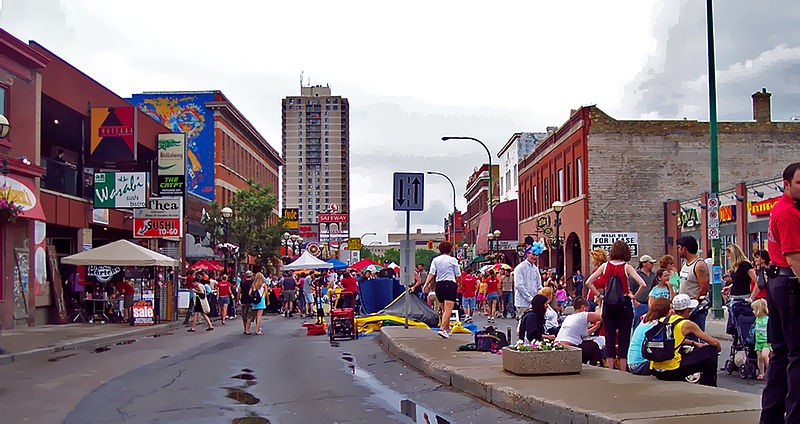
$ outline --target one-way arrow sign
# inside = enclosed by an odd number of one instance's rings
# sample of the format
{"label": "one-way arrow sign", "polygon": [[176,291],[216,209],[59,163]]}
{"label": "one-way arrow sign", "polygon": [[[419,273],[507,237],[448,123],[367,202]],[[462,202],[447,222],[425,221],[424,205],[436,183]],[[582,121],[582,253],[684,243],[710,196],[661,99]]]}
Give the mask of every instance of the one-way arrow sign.
{"label": "one-way arrow sign", "polygon": [[420,173],[394,173],[393,210],[398,211],[422,211],[424,204],[424,174]]}

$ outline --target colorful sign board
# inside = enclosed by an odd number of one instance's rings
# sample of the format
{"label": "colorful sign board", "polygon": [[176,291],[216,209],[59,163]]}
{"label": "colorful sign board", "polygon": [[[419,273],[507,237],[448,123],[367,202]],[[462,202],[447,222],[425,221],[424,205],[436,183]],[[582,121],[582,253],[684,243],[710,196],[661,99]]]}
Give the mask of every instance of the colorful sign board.
{"label": "colorful sign board", "polygon": [[137,151],[135,134],[136,116],[134,107],[101,107],[90,109],[90,146],[87,161],[91,163],[128,162],[134,162],[137,158]]}
{"label": "colorful sign board", "polygon": [[284,222],[284,226],[288,229],[297,229],[299,226],[299,210],[296,208],[285,208],[282,215]]}
{"label": "colorful sign board", "polygon": [[591,240],[591,249],[602,248],[609,252],[613,244],[616,240],[621,240],[627,243],[630,248],[632,257],[639,257],[638,250],[639,246],[638,239],[638,232],[593,232],[590,234]]}
{"label": "colorful sign board", "polygon": [[736,221],[736,205],[726,205],[724,206],[720,206],[719,211],[719,218],[721,223],[734,222]]}
{"label": "colorful sign board", "polygon": [[362,247],[362,242],[360,238],[349,238],[348,241],[347,245],[350,250],[360,250]]}
{"label": "colorful sign board", "polygon": [[96,283],[107,284],[122,281],[124,277],[124,268],[118,266],[96,265],[87,266],[85,277],[86,277],[86,281],[94,284]]}
{"label": "colorful sign board", "polygon": [[323,223],[335,223],[348,222],[349,215],[345,213],[332,213],[328,214],[318,214],[318,222]]}
{"label": "colorful sign board", "polygon": [[319,224],[309,224],[299,223],[297,230],[292,232],[303,238],[306,243],[316,242],[320,241],[320,237]]}
{"label": "colorful sign board", "polygon": [[132,325],[137,326],[147,326],[155,324],[153,303],[149,300],[141,300],[134,302],[132,308]]}
{"label": "colorful sign board", "polygon": [[[214,101],[214,92],[204,92],[202,93],[158,93],[136,94],[132,96],[131,102],[138,108],[174,132],[185,134],[186,140],[186,191],[209,200],[214,200],[214,122],[213,111],[207,108],[206,104]],[[227,160],[223,151],[223,163]]]}
{"label": "colorful sign board", "polygon": [[148,208],[134,210],[133,233],[135,238],[146,238],[179,237],[183,235],[183,199],[180,197],[165,197],[161,198],[151,198],[148,203]]}
{"label": "colorful sign board", "polygon": [[157,189],[159,196],[184,196],[186,176],[186,139],[185,134],[179,133],[174,133],[170,134],[158,134],[158,173],[157,177],[158,185]]}
{"label": "colorful sign board", "polygon": [[771,211],[775,204],[779,201],[781,197],[776,197],[768,199],[762,201],[750,203],[749,206],[749,210],[750,214],[754,215],[759,216],[769,215]]}
{"label": "colorful sign board", "polygon": [[123,208],[135,209],[138,208],[143,208],[147,206],[148,191],[147,186],[147,173],[143,172],[96,172],[94,175],[94,208],[108,208],[112,209]]}

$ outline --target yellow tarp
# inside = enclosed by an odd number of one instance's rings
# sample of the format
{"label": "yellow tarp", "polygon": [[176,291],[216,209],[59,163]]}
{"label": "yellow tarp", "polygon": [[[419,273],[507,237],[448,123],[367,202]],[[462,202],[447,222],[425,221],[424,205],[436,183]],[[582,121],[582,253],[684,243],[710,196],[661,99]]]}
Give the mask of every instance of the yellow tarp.
{"label": "yellow tarp", "polygon": [[[379,331],[385,321],[391,321],[403,326],[406,318],[392,315],[369,315],[371,316],[357,317],[355,319],[357,328],[360,333],[367,333]],[[408,320],[410,326],[429,329],[429,326],[424,323],[412,320]]]}

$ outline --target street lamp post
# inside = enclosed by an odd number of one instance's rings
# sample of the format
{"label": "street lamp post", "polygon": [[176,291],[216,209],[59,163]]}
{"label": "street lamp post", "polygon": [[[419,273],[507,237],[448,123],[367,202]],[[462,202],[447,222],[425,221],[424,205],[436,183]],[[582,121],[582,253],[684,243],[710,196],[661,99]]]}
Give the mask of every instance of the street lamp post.
{"label": "street lamp post", "polygon": [[[0,114],[0,139],[3,139],[7,137],[10,131],[11,126],[8,120],[4,115]],[[4,158],[2,168],[2,174],[5,176],[8,171],[8,160]],[[2,335],[2,320],[0,320],[0,335]],[[0,355],[6,352],[0,345]]]}
{"label": "street lamp post", "polygon": [[[225,206],[227,207],[222,208],[220,212],[223,219],[223,224],[224,236],[225,244],[227,245],[228,241],[229,227],[229,220],[233,214],[233,210],[229,207]],[[225,253],[224,262],[224,273],[228,273],[228,258],[229,252],[226,245]]]}
{"label": "street lamp post", "polygon": [[560,238],[560,229],[561,221],[560,214],[564,208],[564,205],[561,201],[557,200],[552,203],[552,207],[556,215],[555,221],[556,231],[556,240],[555,244],[556,246],[556,271],[557,277],[561,277],[563,269],[562,260],[563,256],[562,251],[562,242]]}
{"label": "street lamp post", "polygon": [[488,189],[489,199],[489,210],[490,224],[489,228],[494,228],[493,223],[493,187],[492,164],[492,156],[487,146],[483,142],[476,138],[463,136],[446,136],[441,138],[443,141],[454,140],[471,140],[476,142],[482,145],[486,151],[488,157],[489,165],[489,185]]}
{"label": "street lamp post", "polygon": [[[452,237],[452,241],[455,245],[456,239],[456,190],[453,181],[446,175],[442,173],[434,171],[427,171],[427,174],[440,175],[447,179],[450,184],[452,188],[453,194],[453,213],[451,221],[452,232],[451,237]],[[491,174],[491,165],[490,167],[490,176]]]}
{"label": "street lamp post", "polygon": [[[495,251],[500,250],[500,246],[499,242],[502,234],[500,230],[499,229],[495,229],[491,234],[492,234],[495,241],[494,244],[494,249]],[[497,259],[496,257],[495,260]]]}
{"label": "street lamp post", "polygon": [[493,252],[493,246],[494,234],[491,232],[489,232],[487,236],[488,242],[489,255],[491,255]]}
{"label": "street lamp post", "polygon": [[[707,24],[708,63],[709,79],[709,120],[711,192],[715,194],[719,192],[719,174],[718,153],[716,89],[715,64],[713,24],[713,9],[712,0],[706,0]],[[712,311],[715,319],[721,319],[725,316],[722,306],[722,285],[720,279],[712,277],[716,274],[712,270],[708,270],[712,276],[711,286],[712,290]],[[720,254],[721,246],[719,238],[711,240],[713,261],[714,268],[720,265]]]}

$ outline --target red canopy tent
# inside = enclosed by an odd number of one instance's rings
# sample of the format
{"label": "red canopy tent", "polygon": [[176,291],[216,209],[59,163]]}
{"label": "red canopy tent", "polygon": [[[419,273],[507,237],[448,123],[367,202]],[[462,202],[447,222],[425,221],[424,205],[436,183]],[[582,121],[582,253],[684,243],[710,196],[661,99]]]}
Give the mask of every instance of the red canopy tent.
{"label": "red canopy tent", "polygon": [[215,261],[211,261],[203,259],[197,262],[196,262],[188,267],[189,270],[202,270],[219,271],[223,269],[223,265],[218,265]]}
{"label": "red canopy tent", "polygon": [[382,266],[380,264],[368,258],[365,258],[349,266],[349,268],[356,269],[360,270],[370,265]]}

